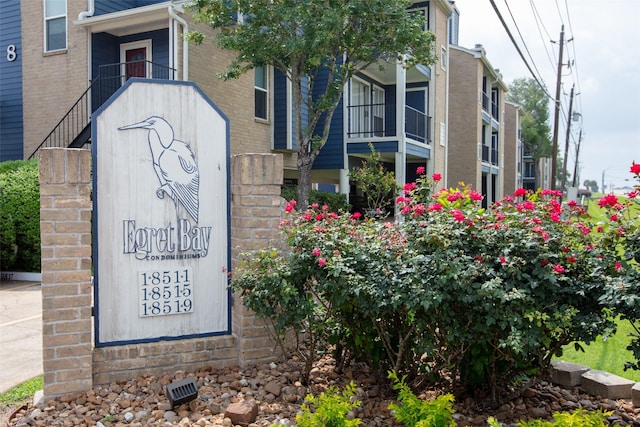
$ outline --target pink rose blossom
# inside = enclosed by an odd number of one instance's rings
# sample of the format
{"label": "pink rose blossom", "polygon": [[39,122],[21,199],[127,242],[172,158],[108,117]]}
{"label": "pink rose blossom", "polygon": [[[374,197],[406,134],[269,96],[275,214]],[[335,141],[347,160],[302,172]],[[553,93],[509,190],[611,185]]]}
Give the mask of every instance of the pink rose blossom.
{"label": "pink rose blossom", "polygon": [[320,267],[324,267],[322,266],[326,265],[327,260],[324,258],[319,258],[318,261],[318,266]]}
{"label": "pink rose blossom", "polygon": [[312,255],[316,257],[320,256],[321,254],[321,249],[317,247],[315,247],[312,251]]}
{"label": "pink rose blossom", "polygon": [[554,271],[559,274],[561,274],[565,272],[565,270],[563,266],[559,264],[557,264],[553,266]]}
{"label": "pink rose blossom", "polygon": [[464,213],[457,209],[455,209],[451,211],[451,213],[453,216],[455,221],[460,222],[462,222],[465,218]]}
{"label": "pink rose blossom", "polygon": [[424,174],[426,170],[424,166],[418,166],[416,170],[416,174],[420,175]]}
{"label": "pink rose blossom", "polygon": [[436,182],[438,182],[442,179],[442,175],[438,173],[434,173],[432,176],[432,180]]}

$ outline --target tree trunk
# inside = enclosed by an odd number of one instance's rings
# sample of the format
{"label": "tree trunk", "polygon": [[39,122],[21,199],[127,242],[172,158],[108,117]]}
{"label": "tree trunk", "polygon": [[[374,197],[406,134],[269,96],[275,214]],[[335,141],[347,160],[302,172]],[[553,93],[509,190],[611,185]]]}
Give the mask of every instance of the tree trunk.
{"label": "tree trunk", "polygon": [[297,166],[298,172],[298,195],[297,206],[300,211],[305,211],[309,205],[309,198],[311,187],[311,179],[310,179],[312,163],[309,153],[298,151],[298,158]]}

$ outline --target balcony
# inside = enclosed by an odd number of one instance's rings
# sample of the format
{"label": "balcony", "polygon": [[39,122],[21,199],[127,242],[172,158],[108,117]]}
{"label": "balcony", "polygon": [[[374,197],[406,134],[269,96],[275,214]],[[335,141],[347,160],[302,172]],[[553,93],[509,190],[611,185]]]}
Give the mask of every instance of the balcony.
{"label": "balcony", "polygon": [[491,115],[491,117],[497,121],[499,121],[499,113],[498,106],[497,102],[493,100],[491,96],[485,92],[482,92],[482,109],[486,112]]}
{"label": "balcony", "polygon": [[[396,122],[395,118],[396,104],[366,104],[364,105],[351,105],[347,107],[349,119],[347,137],[349,139],[367,139],[372,140],[386,138],[396,138],[399,136],[396,128]],[[431,141],[431,124],[432,118],[424,113],[416,109],[409,106],[405,106],[405,114],[404,133],[405,137],[413,141],[424,144],[429,144]]]}
{"label": "balcony", "polygon": [[135,77],[153,79],[163,79],[174,80],[176,76],[176,70],[167,66],[143,60],[121,63],[117,63],[100,65],[98,75],[94,80],[91,86],[94,86],[92,96],[92,110],[95,111],[129,79]]}
{"label": "balcony", "polygon": [[490,148],[489,146],[482,144],[481,147],[481,151],[482,157],[481,155],[482,162],[486,163],[490,163],[492,165],[497,166],[498,164],[498,154],[499,154],[497,149]]}

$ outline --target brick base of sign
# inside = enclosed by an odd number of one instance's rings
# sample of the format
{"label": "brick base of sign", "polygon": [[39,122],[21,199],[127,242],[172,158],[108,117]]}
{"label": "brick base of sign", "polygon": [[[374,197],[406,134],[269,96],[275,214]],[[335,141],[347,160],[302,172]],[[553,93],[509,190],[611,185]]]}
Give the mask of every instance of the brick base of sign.
{"label": "brick base of sign", "polygon": [[[276,349],[267,332],[265,323],[244,307],[239,296],[233,297],[231,335],[153,342],[94,348],[92,312],[93,302],[91,278],[92,256],[92,200],[91,152],[83,149],[44,148],[39,151],[39,168],[41,211],[43,326],[44,399],[89,390],[96,385],[133,379],[141,375],[161,375],[179,370],[190,371],[211,367],[244,366],[272,361],[277,357]],[[283,166],[282,156],[269,154],[245,154],[231,157],[231,242],[232,271],[241,253],[279,245],[278,225],[283,211],[283,201],[280,196]]]}
{"label": "brick base of sign", "polygon": [[141,375],[151,375],[160,376],[178,371],[193,371],[208,367],[216,369],[232,366],[237,366],[239,362],[238,358],[237,339],[233,336],[219,336],[215,337],[187,339],[138,344],[133,344],[93,349],[93,381],[96,385],[129,380]]}

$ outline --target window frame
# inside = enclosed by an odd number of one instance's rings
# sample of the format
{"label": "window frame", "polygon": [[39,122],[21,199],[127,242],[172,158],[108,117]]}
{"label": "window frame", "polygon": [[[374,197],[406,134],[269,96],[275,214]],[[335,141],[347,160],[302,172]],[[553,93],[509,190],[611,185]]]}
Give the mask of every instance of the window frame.
{"label": "window frame", "polygon": [[447,48],[443,45],[441,45],[441,52],[440,63],[441,69],[446,71],[448,67],[448,52]]}
{"label": "window frame", "polygon": [[[47,16],[47,3],[51,0],[43,0],[43,49],[45,53],[50,53],[55,52],[66,51],[68,46],[68,32],[67,27],[68,5],[67,0],[63,0],[64,2],[64,14],[53,15],[51,16]],[[48,31],[48,24],[53,21],[63,19],[64,23],[64,46],[59,48],[49,49],[50,42],[50,35]]]}
{"label": "window frame", "polygon": [[[255,66],[254,69],[254,116],[256,120],[267,121],[269,120],[269,74],[267,66]],[[258,92],[264,93],[264,100],[261,106],[264,110],[264,117],[258,115]],[[263,75],[264,87],[258,86],[257,84],[258,68],[263,69]]]}

